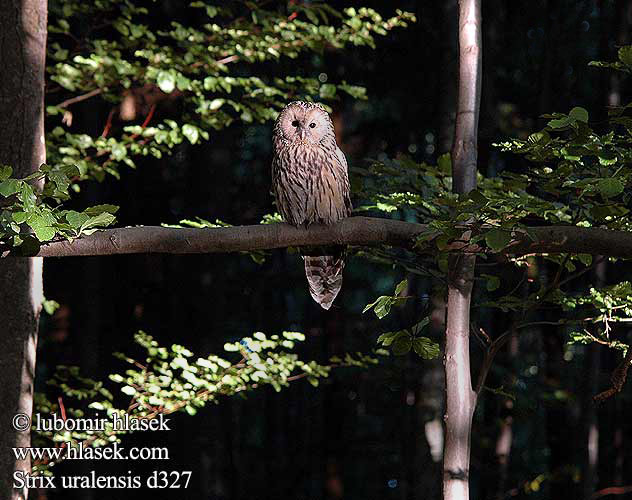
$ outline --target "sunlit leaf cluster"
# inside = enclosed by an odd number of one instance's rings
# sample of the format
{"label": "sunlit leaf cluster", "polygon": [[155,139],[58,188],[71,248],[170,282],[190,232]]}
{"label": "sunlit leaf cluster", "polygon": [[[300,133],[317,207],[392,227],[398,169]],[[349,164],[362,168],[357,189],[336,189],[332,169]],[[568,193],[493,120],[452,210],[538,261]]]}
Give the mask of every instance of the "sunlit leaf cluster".
{"label": "sunlit leaf cluster", "polygon": [[[225,344],[226,358],[211,354],[201,358],[182,345],[162,346],[147,333],[139,332],[134,337],[136,344],[142,348],[143,355],[140,359],[119,353],[114,354],[127,365],[126,371],[109,375],[110,385],[81,375],[78,368],[61,366],[50,383],[64,395],[55,404],[41,394],[36,395],[36,411],[43,414],[60,413],[75,418],[111,417],[115,412],[121,417],[152,419],[160,415],[183,411],[192,415],[209,403],[217,403],[221,398],[237,395],[245,396],[248,392],[268,385],[278,392],[293,381],[305,378],[312,386],[318,386],[321,379],[328,377],[332,369],[343,367],[365,368],[379,362],[375,356],[358,353],[348,353],[343,356],[333,356],[326,365],[315,361],[302,361],[294,351],[298,343],[305,341],[305,336],[298,332],[284,332],[280,335],[266,335],[259,332],[235,342]],[[107,446],[129,432],[113,427],[108,419],[105,431],[39,431],[37,437],[42,443],[47,441],[59,444],[69,442],[76,446],[81,442],[85,446]],[[121,396],[114,396],[110,383],[118,384]],[[54,464],[42,462],[39,466],[39,472]],[[116,406],[122,400],[125,406]]]}
{"label": "sunlit leaf cluster", "polygon": [[[421,321],[409,328],[383,333],[378,337],[377,342],[384,348],[391,351],[396,355],[404,355],[408,353],[412,350],[417,354],[424,359],[433,359],[438,357],[440,349],[438,343],[425,336],[419,335],[428,328],[430,320],[429,317],[424,317]],[[363,313],[373,310],[378,319],[382,319],[389,315],[393,306],[401,308],[410,297],[403,294],[407,293],[408,285],[408,280],[402,280],[396,287],[392,296],[387,295],[378,297],[375,301],[369,304],[364,308]]]}
{"label": "sunlit leaf cluster", "polygon": [[[345,95],[361,99],[366,98],[364,88],[343,81],[333,82],[310,65],[309,54],[322,57],[326,51],[351,46],[375,47],[375,38],[415,21],[413,14],[397,11],[389,18],[370,8],[349,8],[339,12],[324,1],[285,5],[280,3],[231,1],[184,1],[175,18],[157,25],[150,8],[139,2],[105,0],[86,2],[64,0],[50,2],[49,76],[54,83],[49,90],[55,95],[47,109],[49,120],[57,125],[47,138],[49,161],[82,165],[82,175],[101,179],[106,174],[116,175],[122,165],[135,166],[135,157],[146,155],[161,157],[184,141],[194,144],[214,139],[214,132],[233,124],[271,121],[288,101],[298,99],[330,101]],[[72,130],[73,105],[80,99],[105,100],[111,111],[100,135],[77,135]],[[275,76],[265,79],[257,69],[262,65],[273,65]],[[301,72],[287,61],[305,59]],[[86,27],[86,18],[93,21]]]}
{"label": "sunlit leaf cluster", "polygon": [[119,207],[111,205],[98,205],[87,208],[80,212],[62,208],[61,203],[69,198],[69,187],[73,179],[81,173],[74,165],[64,165],[50,166],[43,163],[36,172],[22,179],[12,177],[13,169],[8,166],[0,166],[0,249],[12,250],[24,255],[36,254],[42,243],[58,238],[62,238],[70,240],[83,234],[88,234],[99,228],[107,227],[116,221],[114,214]]}

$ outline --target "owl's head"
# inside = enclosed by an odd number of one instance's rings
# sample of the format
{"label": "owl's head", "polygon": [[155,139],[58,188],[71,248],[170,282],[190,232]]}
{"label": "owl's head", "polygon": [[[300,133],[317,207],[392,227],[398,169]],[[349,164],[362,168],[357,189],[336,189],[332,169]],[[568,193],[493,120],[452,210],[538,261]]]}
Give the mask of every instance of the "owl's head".
{"label": "owl's head", "polygon": [[281,134],[286,141],[297,142],[309,145],[315,145],[321,142],[325,137],[330,138],[334,137],[334,133],[333,124],[329,115],[323,107],[317,103],[299,101],[295,101],[290,103],[282,110],[277,119],[275,125],[275,135]]}

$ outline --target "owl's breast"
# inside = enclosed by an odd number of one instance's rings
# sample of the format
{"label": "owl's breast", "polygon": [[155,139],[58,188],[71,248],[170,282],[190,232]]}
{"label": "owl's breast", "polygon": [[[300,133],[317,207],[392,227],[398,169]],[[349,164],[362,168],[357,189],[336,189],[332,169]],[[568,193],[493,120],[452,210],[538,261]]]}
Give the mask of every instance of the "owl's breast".
{"label": "owl's breast", "polygon": [[277,148],[273,164],[273,184],[279,210],[284,219],[291,224],[298,225],[317,223],[332,224],[348,215],[348,181],[346,169],[341,165],[335,150],[321,146],[312,146],[300,144],[290,144],[283,148]]}

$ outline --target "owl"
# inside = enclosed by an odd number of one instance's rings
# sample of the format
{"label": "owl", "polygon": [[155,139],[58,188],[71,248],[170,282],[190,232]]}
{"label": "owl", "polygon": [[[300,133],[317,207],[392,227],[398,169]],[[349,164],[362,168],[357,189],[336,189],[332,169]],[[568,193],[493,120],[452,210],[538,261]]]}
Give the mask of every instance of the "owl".
{"label": "owl", "polygon": [[[312,224],[322,224],[329,225],[349,216],[352,209],[346,157],[337,144],[332,120],[321,104],[296,101],[290,103],[281,111],[274,125],[273,140],[272,185],[279,212],[285,221],[291,225],[307,227]],[[329,309],[341,288],[344,263],[344,249],[340,247],[328,247],[324,249],[303,250],[304,265],[310,293],[314,300],[325,309]]]}

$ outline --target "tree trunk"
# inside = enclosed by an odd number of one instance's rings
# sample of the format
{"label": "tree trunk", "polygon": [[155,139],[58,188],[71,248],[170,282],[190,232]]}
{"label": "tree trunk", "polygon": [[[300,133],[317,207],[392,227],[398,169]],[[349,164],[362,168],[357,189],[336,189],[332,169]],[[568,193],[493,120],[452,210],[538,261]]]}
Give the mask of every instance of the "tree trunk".
{"label": "tree trunk", "polygon": [[[469,471],[472,417],[477,399],[471,383],[469,343],[470,306],[476,256],[454,255],[449,259],[445,358],[446,388],[446,414],[445,418],[446,434],[444,453],[444,472],[443,476],[444,500],[469,500]],[[477,134],[481,88],[481,9],[480,0],[459,0],[459,86],[455,136],[452,152],[453,191],[460,194],[466,193],[476,188],[477,160]]]}
{"label": "tree trunk", "polygon": [[[1,0],[0,5],[0,56],[3,66],[0,77],[0,163],[12,166],[17,177],[25,177],[38,168],[45,160],[43,109],[46,34],[47,26],[47,0]],[[30,472],[30,461],[17,461],[11,448],[30,446],[30,432],[17,432],[12,425],[12,418],[19,412],[31,417],[38,321],[42,298],[42,258],[0,259],[0,377],[1,381],[0,400],[4,403],[0,419],[0,499],[24,499],[28,493],[25,488],[13,489],[13,471]]]}

